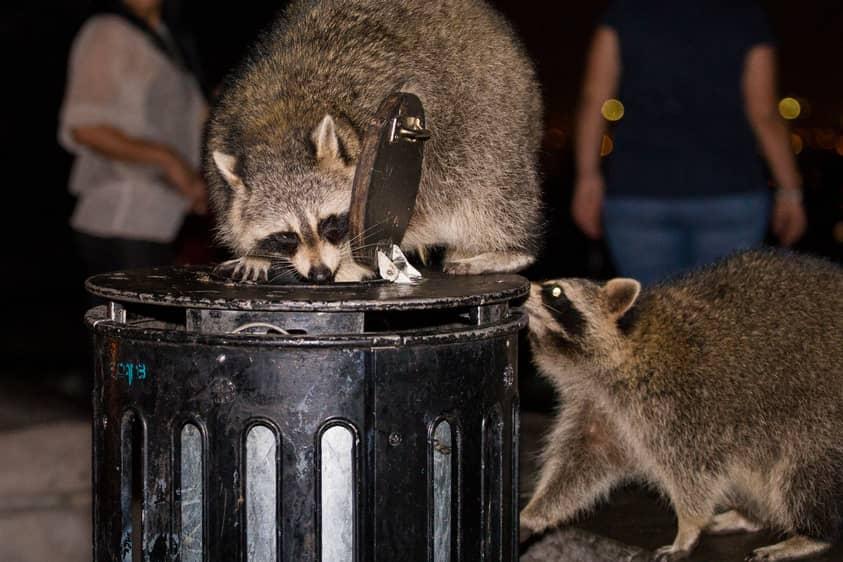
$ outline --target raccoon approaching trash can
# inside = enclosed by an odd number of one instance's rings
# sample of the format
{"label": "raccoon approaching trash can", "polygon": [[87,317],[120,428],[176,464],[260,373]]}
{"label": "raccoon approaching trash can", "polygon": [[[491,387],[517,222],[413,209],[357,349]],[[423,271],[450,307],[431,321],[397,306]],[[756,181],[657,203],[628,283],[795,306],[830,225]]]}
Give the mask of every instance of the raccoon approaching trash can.
{"label": "raccoon approaching trash can", "polygon": [[94,560],[99,561],[130,560],[327,562],[517,560],[517,334],[527,321],[518,304],[528,294],[528,281],[516,275],[449,277],[429,275],[419,284],[239,285],[215,277],[207,267],[156,269],[96,276],[87,281],[87,290],[110,301],[85,315],[95,345],[94,442]]}

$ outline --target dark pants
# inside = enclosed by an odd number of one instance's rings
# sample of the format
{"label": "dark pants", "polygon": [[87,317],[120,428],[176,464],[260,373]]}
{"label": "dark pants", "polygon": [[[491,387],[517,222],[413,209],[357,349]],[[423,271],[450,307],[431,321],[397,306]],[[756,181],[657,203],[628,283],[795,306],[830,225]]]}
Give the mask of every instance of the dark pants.
{"label": "dark pants", "polygon": [[651,284],[712,262],[736,251],[758,246],[763,242],[769,218],[770,200],[768,192],[729,196],[686,199],[668,199],[621,197],[607,199],[604,208],[604,222],[607,240],[616,266],[621,275],[635,278],[644,284]]}

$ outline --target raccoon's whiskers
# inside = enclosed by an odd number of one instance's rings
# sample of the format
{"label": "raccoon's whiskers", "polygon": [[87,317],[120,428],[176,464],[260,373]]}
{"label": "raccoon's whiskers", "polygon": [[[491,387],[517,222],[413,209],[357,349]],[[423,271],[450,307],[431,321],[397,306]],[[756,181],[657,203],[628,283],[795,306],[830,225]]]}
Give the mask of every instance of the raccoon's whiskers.
{"label": "raccoon's whiskers", "polygon": [[356,247],[350,250],[344,250],[341,255],[346,258],[350,258],[355,261],[358,261],[362,258],[366,257],[362,251],[367,248],[380,246],[376,243],[372,243]]}
{"label": "raccoon's whiskers", "polygon": [[280,259],[289,259],[285,256],[280,254],[268,252],[249,252],[246,257],[266,259],[267,260],[272,261]]}
{"label": "raccoon's whiskers", "polygon": [[289,270],[294,270],[296,269],[294,264],[288,260],[279,260],[272,263],[272,269]]}
{"label": "raccoon's whiskers", "polygon": [[269,279],[267,282],[271,284],[280,279],[285,278],[290,276],[287,273],[283,274],[276,275]]}
{"label": "raccoon's whiskers", "polygon": [[352,245],[357,241],[360,240],[375,229],[383,225],[387,221],[385,220],[369,226],[355,236],[349,239],[349,244]]}
{"label": "raccoon's whiskers", "polygon": [[359,250],[368,248],[372,247],[376,247],[380,245],[379,243],[371,243],[369,244],[365,244],[357,246],[354,247],[344,251],[351,253],[355,252]]}
{"label": "raccoon's whiskers", "polygon": [[558,314],[563,314],[562,311],[559,310],[545,303],[542,303],[543,306],[548,309]]}
{"label": "raccoon's whiskers", "polygon": [[292,276],[295,277],[301,277],[295,267],[291,265],[281,267],[274,267],[270,270],[276,274],[268,281],[271,283],[279,279],[284,278],[288,278]]}

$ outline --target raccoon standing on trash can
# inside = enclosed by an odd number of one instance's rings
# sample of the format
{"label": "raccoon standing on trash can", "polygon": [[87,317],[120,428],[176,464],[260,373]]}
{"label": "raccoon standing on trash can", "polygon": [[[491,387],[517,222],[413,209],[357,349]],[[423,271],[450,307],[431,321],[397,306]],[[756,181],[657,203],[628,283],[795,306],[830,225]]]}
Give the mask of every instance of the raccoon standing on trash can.
{"label": "raccoon standing on trash can", "polygon": [[237,255],[232,274],[245,279],[265,279],[271,267],[287,268],[312,281],[358,281],[371,276],[371,271],[353,261],[348,218],[352,181],[365,127],[385,97],[397,91],[413,93],[421,99],[432,136],[426,145],[422,176],[415,210],[400,246],[423,253],[433,246],[445,247],[444,270],[456,274],[517,271],[534,262],[541,225],[537,159],[542,133],[542,106],[534,69],[513,30],[503,17],[481,0],[300,0],[292,4],[229,80],[211,117],[206,139],[205,162],[212,204],[219,221],[218,238]]}

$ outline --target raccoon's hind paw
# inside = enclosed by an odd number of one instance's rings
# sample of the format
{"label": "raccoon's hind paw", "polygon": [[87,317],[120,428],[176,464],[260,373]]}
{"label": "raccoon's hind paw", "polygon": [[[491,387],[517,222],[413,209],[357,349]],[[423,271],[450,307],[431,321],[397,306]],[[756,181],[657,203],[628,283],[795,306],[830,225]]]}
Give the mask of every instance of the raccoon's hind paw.
{"label": "raccoon's hind paw", "polygon": [[219,272],[227,273],[232,280],[244,282],[250,281],[257,282],[262,280],[267,282],[271,264],[270,260],[247,256],[240,258],[228,261],[221,264],[217,268]]}
{"label": "raccoon's hind paw", "polygon": [[519,542],[523,543],[530,538],[543,533],[551,527],[557,525],[560,521],[556,518],[546,513],[547,506],[547,502],[537,501],[533,499],[521,511],[519,515]]}
{"label": "raccoon's hind paw", "polygon": [[812,557],[820,554],[830,549],[831,545],[830,543],[814,539],[801,535],[797,535],[781,542],[768,546],[755,549],[745,558],[746,562],[760,562],[790,560]]}
{"label": "raccoon's hind paw", "polygon": [[652,560],[655,562],[671,562],[687,558],[690,554],[689,550],[678,549],[672,545],[668,545],[657,549]]}
{"label": "raccoon's hind paw", "polygon": [[489,273],[506,273],[519,271],[527,267],[535,261],[535,256],[521,252],[507,251],[489,252],[467,257],[463,257],[457,252],[448,253],[443,269],[447,273],[458,275],[469,275]]}

